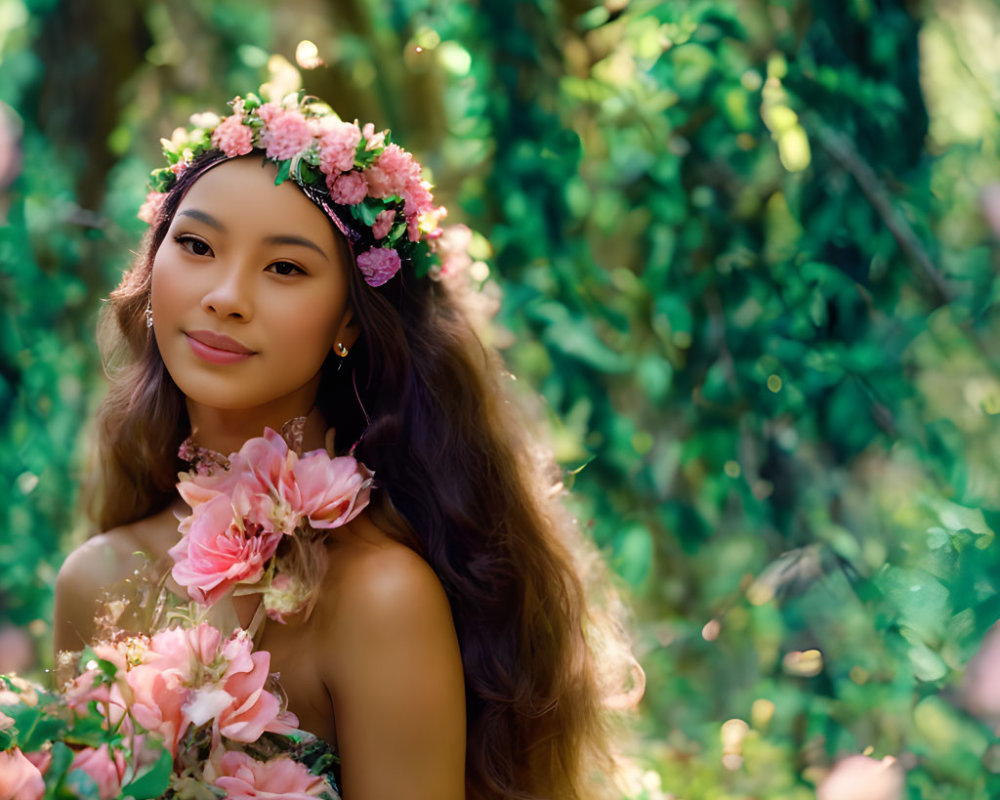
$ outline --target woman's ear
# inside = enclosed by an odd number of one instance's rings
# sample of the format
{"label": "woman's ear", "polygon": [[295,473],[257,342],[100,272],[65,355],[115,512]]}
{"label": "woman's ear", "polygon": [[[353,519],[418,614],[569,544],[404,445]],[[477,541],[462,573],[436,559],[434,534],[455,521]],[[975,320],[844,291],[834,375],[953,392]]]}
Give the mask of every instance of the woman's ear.
{"label": "woman's ear", "polygon": [[346,354],[341,352],[341,345],[349,351],[355,344],[360,334],[360,329],[354,313],[353,308],[348,307],[344,312],[344,316],[338,328],[334,342],[334,352],[338,355],[342,356]]}

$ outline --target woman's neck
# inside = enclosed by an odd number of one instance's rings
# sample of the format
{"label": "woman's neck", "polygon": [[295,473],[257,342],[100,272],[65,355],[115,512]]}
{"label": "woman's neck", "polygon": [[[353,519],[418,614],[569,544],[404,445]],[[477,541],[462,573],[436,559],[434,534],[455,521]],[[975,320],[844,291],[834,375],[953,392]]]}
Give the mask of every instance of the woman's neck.
{"label": "woman's neck", "polygon": [[[239,450],[248,439],[263,435],[266,426],[280,433],[284,424],[299,415],[293,411],[278,409],[263,413],[259,410],[244,412],[210,409],[189,403],[189,415],[192,425],[192,439],[197,446],[213,450],[226,455]],[[318,407],[314,406],[306,415],[301,448],[303,452],[324,448],[328,424]]]}

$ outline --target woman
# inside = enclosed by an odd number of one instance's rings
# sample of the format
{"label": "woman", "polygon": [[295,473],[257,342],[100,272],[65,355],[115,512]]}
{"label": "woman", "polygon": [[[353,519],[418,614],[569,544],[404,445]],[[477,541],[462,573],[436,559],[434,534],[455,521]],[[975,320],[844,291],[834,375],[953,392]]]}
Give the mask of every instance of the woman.
{"label": "woman", "polygon": [[[304,612],[265,625],[258,636],[301,724],[338,748],[345,798],[585,797],[599,792],[593,772],[608,761],[602,678],[593,643],[609,648],[617,635],[586,602],[579,536],[553,503],[553,482],[541,473],[503,391],[500,359],[481,345],[455,297],[462,254],[452,252],[418,163],[371,127],[341,122],[328,107],[310,98],[263,104],[250,95],[233,100],[233,114],[223,119],[202,115],[195,130],[166,148],[172,165],[157,172],[144,213],[152,224],[138,258],[111,297],[108,314],[119,363],[99,416],[101,480],[93,496],[100,533],[70,555],[58,577],[56,605],[56,649],[77,650],[95,636],[94,618],[103,589],[126,580],[140,565],[139,553],[162,565],[179,552],[177,519],[189,512],[175,485],[180,444],[203,455],[235,452],[248,440],[297,420],[302,452],[323,448],[353,455],[375,474],[368,508],[325,539],[318,579]],[[260,618],[261,594],[239,593],[226,601],[244,628]],[[170,588],[182,595],[176,564]]]}

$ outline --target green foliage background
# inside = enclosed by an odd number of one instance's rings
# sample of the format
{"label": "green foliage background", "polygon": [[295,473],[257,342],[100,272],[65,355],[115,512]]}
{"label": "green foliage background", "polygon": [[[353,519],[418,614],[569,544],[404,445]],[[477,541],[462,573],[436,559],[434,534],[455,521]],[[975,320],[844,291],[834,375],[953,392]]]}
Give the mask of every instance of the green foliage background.
{"label": "green foliage background", "polygon": [[653,798],[806,798],[835,757],[860,751],[900,758],[911,798],[984,798],[1000,796],[1000,746],[995,731],[960,708],[962,670],[1000,613],[1000,496],[998,236],[983,220],[982,189],[1000,181],[1000,12],[991,0],[784,0],[594,1],[310,0],[138,0],[132,3],[0,0],[0,99],[21,135],[22,172],[1,201],[7,224],[0,229],[0,507],[1,621],[29,631],[46,666],[53,576],[67,548],[88,531],[75,508],[89,415],[103,387],[93,332],[100,300],[113,287],[142,231],[135,214],[161,138],[187,117],[268,80],[285,81],[299,41],[312,40],[325,66],[303,70],[304,86],[350,117],[389,127],[432,171],[439,197],[494,244],[493,277],[503,289],[501,344],[515,375],[541,391],[556,423],[557,454],[575,480],[576,504],[634,600],[639,653],[648,677],[633,794]]}

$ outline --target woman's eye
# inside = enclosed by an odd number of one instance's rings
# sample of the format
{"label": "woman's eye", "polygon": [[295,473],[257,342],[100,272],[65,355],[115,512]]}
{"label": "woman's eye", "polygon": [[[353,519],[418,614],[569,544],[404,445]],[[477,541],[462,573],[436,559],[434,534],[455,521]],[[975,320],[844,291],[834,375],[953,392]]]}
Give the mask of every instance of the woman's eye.
{"label": "woman's eye", "polygon": [[201,256],[209,255],[212,252],[210,247],[203,241],[189,236],[182,235],[174,238],[181,247],[196,255]]}
{"label": "woman's eye", "polygon": [[273,268],[276,274],[287,276],[293,275],[297,273],[305,273],[302,269],[293,263],[281,261],[269,265],[268,269]]}

